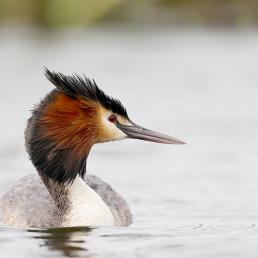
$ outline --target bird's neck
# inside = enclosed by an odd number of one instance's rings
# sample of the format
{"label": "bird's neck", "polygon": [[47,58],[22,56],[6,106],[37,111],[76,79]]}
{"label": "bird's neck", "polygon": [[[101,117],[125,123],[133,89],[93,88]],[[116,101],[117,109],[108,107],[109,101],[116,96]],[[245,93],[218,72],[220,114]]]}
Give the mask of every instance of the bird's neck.
{"label": "bird's neck", "polygon": [[77,176],[73,183],[56,183],[51,179],[47,178],[43,175],[40,175],[54,201],[58,209],[58,213],[60,224],[60,226],[67,226],[71,227],[76,226],[109,226],[114,225],[114,218],[109,208],[95,191],[87,185],[85,181],[79,176]]}

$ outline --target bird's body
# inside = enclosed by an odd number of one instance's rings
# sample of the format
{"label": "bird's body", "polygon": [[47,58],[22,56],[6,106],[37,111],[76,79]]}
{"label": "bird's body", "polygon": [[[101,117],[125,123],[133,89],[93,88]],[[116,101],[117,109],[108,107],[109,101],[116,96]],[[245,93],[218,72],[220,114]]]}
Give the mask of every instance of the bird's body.
{"label": "bird's body", "polygon": [[[18,180],[11,190],[4,194],[0,200],[0,224],[9,225],[16,227],[29,228],[49,228],[54,227],[90,225],[90,220],[92,225],[101,225],[104,221],[94,222],[95,218],[94,214],[92,216],[86,212],[84,213],[88,215],[83,218],[89,222],[86,224],[79,220],[71,222],[65,221],[65,217],[69,217],[70,213],[66,214],[58,209],[42,181],[39,176],[35,173]],[[109,208],[114,220],[109,223],[105,223],[105,225],[128,226],[132,221],[132,216],[129,207],[122,197],[115,191],[111,187],[111,186],[96,176],[87,174],[85,177],[85,182],[94,192],[94,197],[99,196],[105,204],[106,208]],[[100,213],[107,211],[106,209],[102,209]],[[67,198],[62,196],[59,198]],[[108,215],[110,215],[108,210]]]}
{"label": "bird's body", "polygon": [[46,70],[46,76],[57,88],[48,94],[34,109],[32,115],[28,122],[25,134],[25,141],[26,149],[38,174],[30,175],[18,181],[12,189],[0,198],[0,223],[5,225],[23,228],[39,228],[85,226],[128,226],[133,220],[128,206],[121,196],[102,180],[92,175],[85,175],[87,159],[92,146],[97,143],[131,138],[169,144],[179,144],[184,142],[171,137],[145,129],[133,123],[129,118],[126,110],[119,101],[108,96],[92,81],[85,77],[73,76],[67,76]]}

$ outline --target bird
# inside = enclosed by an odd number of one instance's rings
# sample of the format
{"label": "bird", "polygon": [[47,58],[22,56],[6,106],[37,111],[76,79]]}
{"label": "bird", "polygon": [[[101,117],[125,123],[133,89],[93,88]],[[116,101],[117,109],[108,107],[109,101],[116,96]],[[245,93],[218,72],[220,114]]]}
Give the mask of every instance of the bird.
{"label": "bird", "polygon": [[17,181],[13,187],[0,198],[0,224],[10,227],[21,228],[53,228],[87,226],[127,226],[131,224],[133,219],[129,206],[120,194],[115,191],[110,185],[94,175],[86,173],[87,159],[91,149],[94,144],[126,139],[136,139],[165,144],[185,144],[181,140],[147,129],[136,124],[129,118],[127,111],[120,101],[108,95],[101,90],[93,79],[76,74],[68,75],[45,68],[45,75],[54,87],[34,108],[25,128],[25,144],[26,150],[37,173],[30,174]]}

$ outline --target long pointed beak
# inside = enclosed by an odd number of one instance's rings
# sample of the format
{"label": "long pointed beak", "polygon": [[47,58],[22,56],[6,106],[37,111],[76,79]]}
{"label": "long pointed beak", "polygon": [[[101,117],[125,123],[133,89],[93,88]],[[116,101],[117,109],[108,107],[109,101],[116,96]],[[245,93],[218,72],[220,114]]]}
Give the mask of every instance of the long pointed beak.
{"label": "long pointed beak", "polygon": [[130,138],[143,140],[153,142],[165,144],[184,144],[186,143],[180,140],[163,134],[144,128],[133,123],[129,126],[127,125],[123,125],[117,122],[116,125],[121,131],[122,131]]}

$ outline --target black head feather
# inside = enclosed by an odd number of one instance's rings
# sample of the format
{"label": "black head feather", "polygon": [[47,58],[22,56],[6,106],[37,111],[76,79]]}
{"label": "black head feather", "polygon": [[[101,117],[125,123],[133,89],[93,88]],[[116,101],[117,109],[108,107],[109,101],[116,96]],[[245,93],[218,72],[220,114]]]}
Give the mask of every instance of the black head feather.
{"label": "black head feather", "polygon": [[105,94],[97,85],[94,80],[91,80],[85,76],[82,77],[76,74],[72,76],[68,76],[61,73],[52,72],[45,67],[45,74],[48,80],[54,84],[59,91],[73,98],[80,96],[93,101],[99,102],[102,106],[111,111],[115,113],[123,116],[129,118],[126,110],[119,100],[113,98]]}

